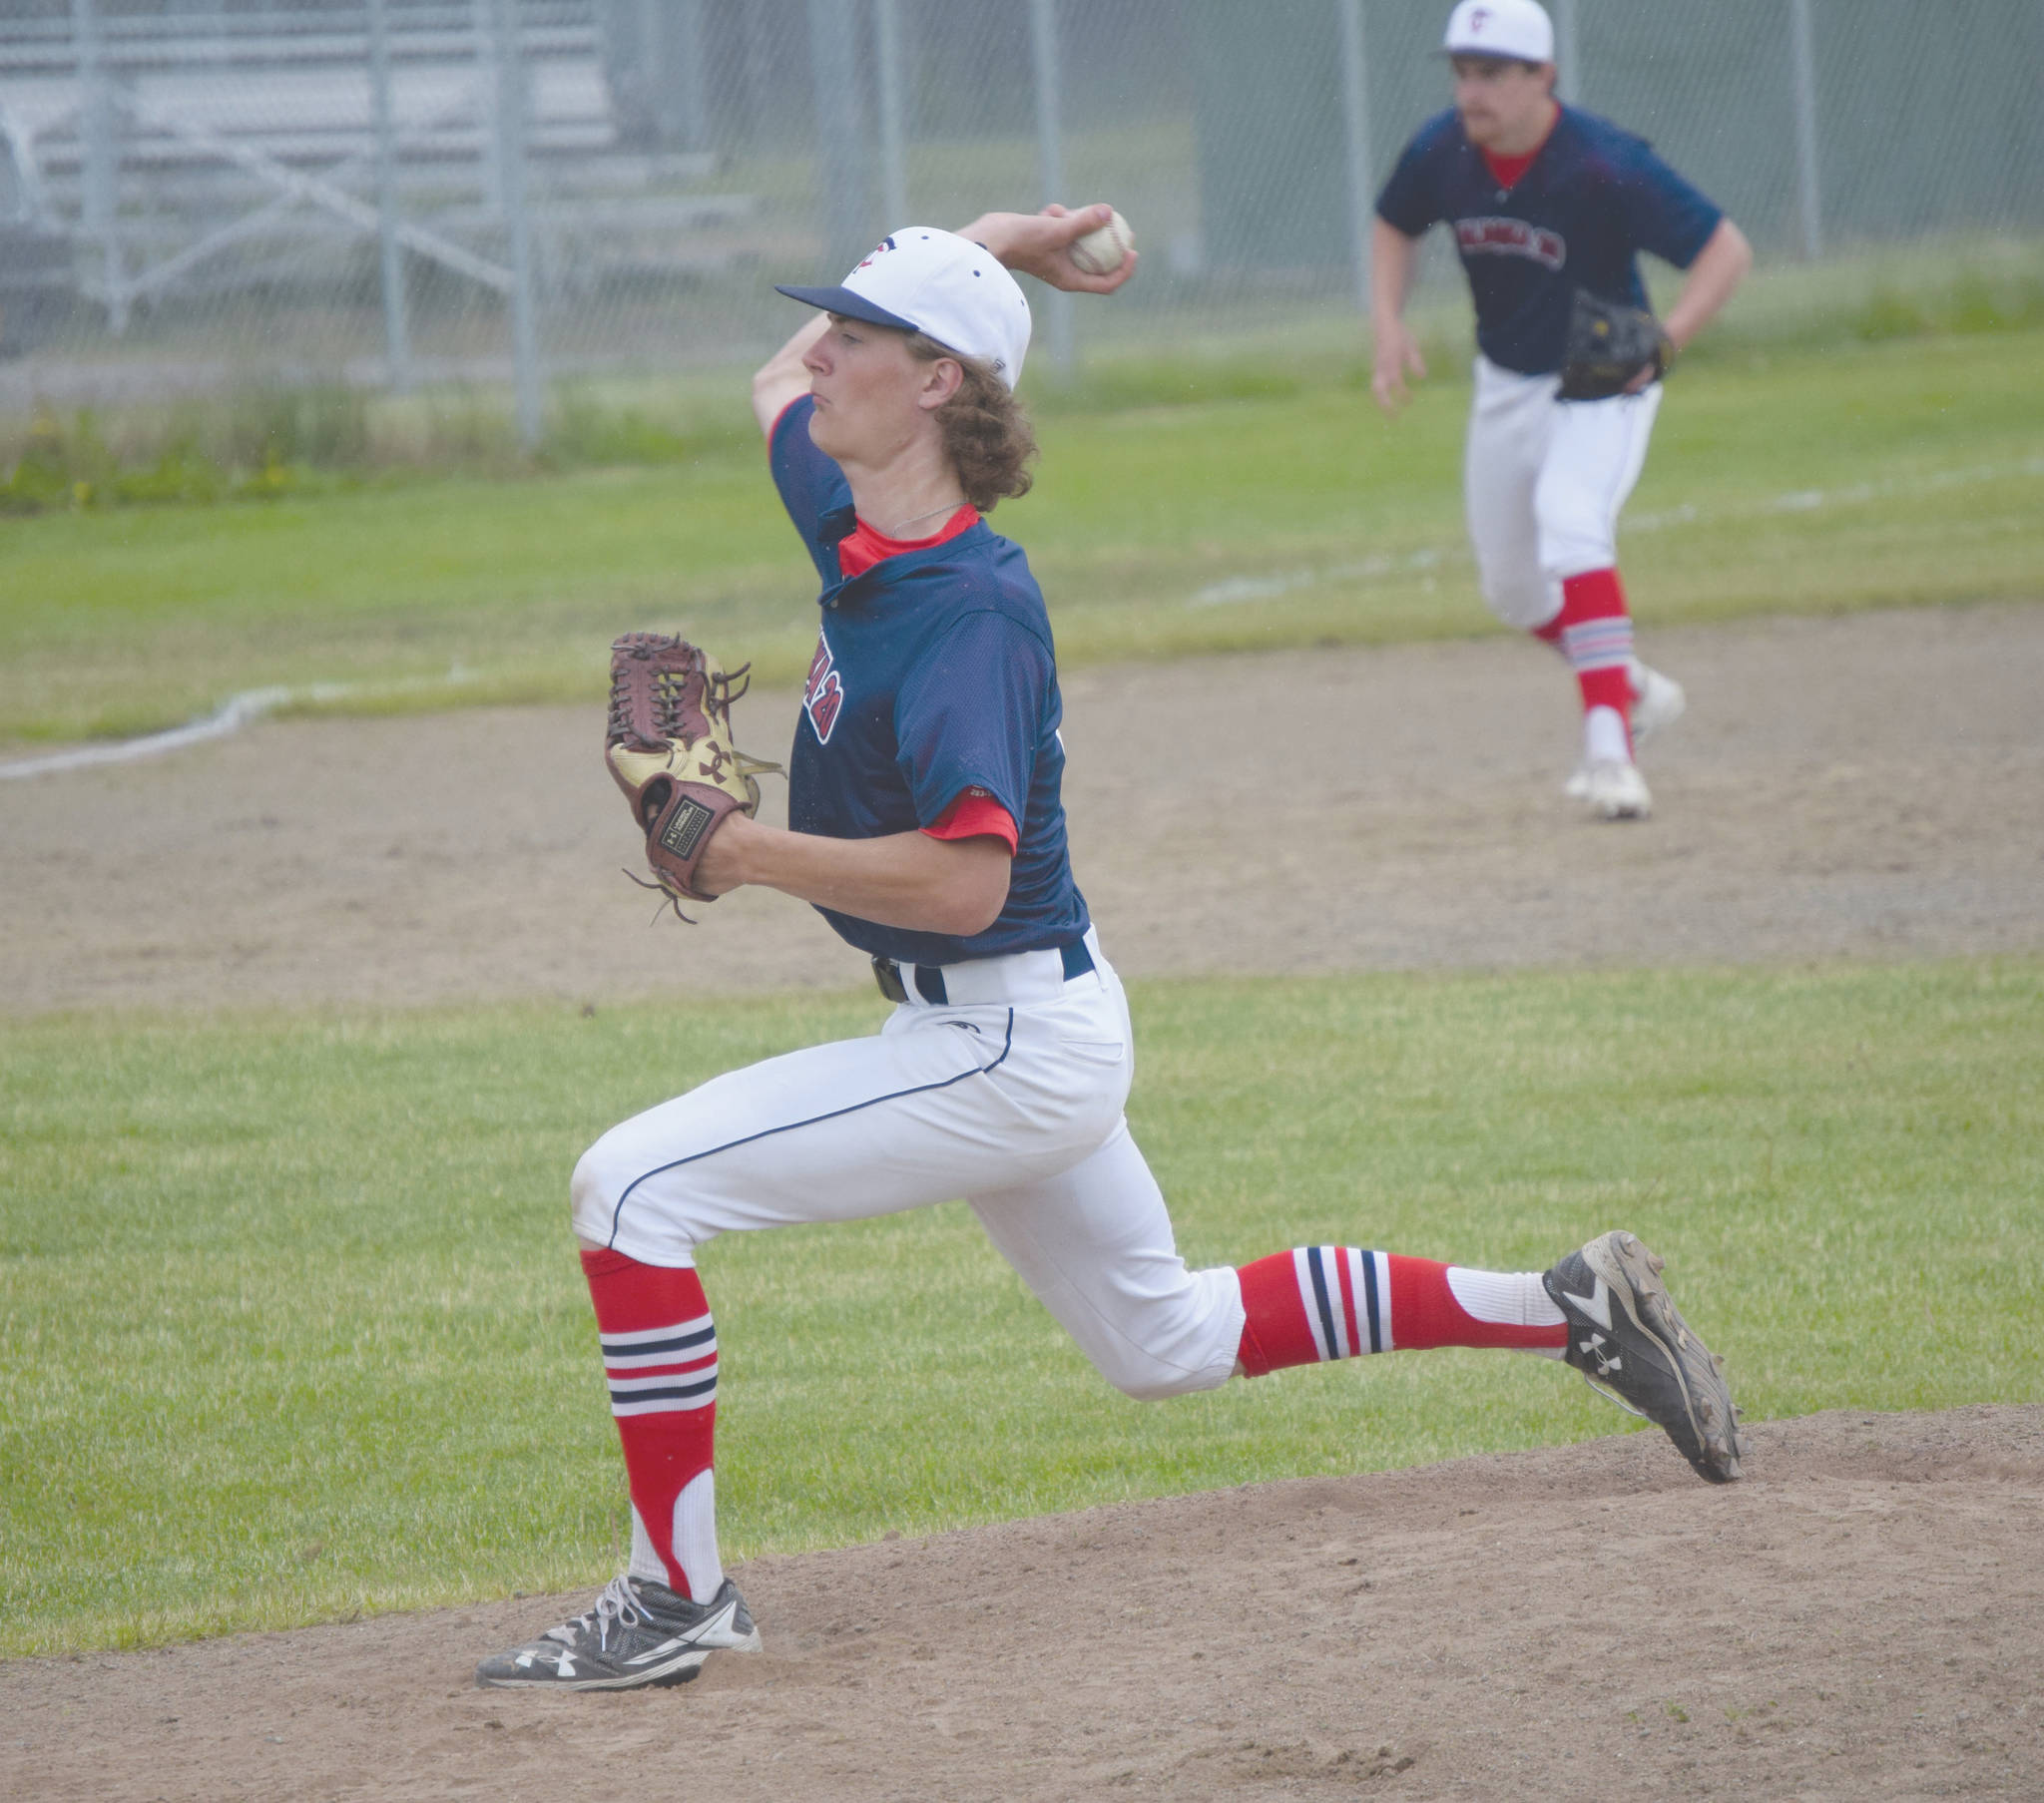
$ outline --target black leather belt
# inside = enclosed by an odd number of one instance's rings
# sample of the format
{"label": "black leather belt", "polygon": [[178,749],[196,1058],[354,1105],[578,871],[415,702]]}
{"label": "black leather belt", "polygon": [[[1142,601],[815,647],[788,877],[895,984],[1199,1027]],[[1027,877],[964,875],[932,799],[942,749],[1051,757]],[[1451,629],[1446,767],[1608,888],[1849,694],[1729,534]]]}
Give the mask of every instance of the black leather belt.
{"label": "black leather belt", "polygon": [[[871,962],[877,985],[882,995],[891,1002],[902,1004],[910,1000],[908,987],[903,978],[903,966],[894,960],[874,955]],[[914,965],[905,967],[912,972],[915,991],[922,1001],[934,1005],[946,1005],[948,1001],[942,967]],[[1056,948],[1061,958],[1064,978],[1066,982],[1095,969],[1092,954],[1082,938]]]}

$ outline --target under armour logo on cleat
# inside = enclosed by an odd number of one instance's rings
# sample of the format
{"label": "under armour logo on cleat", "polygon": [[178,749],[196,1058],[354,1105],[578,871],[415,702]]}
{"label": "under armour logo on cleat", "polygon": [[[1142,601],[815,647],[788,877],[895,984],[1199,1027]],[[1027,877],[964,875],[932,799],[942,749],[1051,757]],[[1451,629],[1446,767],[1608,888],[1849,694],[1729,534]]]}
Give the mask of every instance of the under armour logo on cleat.
{"label": "under armour logo on cleat", "polygon": [[1598,1376],[1603,1377],[1614,1371],[1622,1369],[1622,1355],[1616,1354],[1606,1357],[1604,1349],[1607,1343],[1602,1334],[1593,1334],[1589,1338],[1578,1343],[1578,1349],[1583,1355],[1596,1361]]}

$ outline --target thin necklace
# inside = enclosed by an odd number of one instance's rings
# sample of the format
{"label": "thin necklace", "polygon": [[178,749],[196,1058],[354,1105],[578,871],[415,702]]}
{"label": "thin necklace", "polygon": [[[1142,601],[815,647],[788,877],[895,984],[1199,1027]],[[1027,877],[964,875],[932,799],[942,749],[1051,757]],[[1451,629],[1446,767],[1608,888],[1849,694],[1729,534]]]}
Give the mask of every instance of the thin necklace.
{"label": "thin necklace", "polygon": [[885,531],[882,536],[891,539],[899,538],[902,528],[937,514],[954,512],[965,505],[962,499],[956,502],[948,502],[932,508],[903,520]]}

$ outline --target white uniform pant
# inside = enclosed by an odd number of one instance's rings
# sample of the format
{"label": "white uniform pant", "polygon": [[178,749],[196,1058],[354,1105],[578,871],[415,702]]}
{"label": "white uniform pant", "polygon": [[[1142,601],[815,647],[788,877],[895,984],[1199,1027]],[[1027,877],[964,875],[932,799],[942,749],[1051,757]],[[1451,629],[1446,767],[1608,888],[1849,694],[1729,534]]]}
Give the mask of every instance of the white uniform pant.
{"label": "white uniform pant", "polygon": [[1095,968],[1065,981],[1055,951],[946,968],[953,994],[1008,994],[1015,999],[900,1004],[876,1037],[807,1048],[721,1077],[612,1128],[578,1162],[571,1192],[576,1233],[649,1265],[694,1265],[699,1246],[723,1231],[869,1218],[963,1196],[999,1250],[1107,1379],[1132,1397],[1153,1398],[1217,1387],[1232,1374],[1244,1323],[1239,1280],[1231,1267],[1192,1273],[1178,1253],[1164,1199],[1122,1116],[1134,1069],[1131,1029],[1123,987],[1090,938]]}
{"label": "white uniform pant", "polygon": [[1558,401],[1559,376],[1528,376],[1504,369],[1478,356],[1465,458],[1465,510],[1484,600],[1507,625],[1532,633],[1547,625],[1561,609],[1563,579],[1616,566],[1616,522],[1641,473],[1663,389],[1657,382],[1640,394],[1586,402]]}

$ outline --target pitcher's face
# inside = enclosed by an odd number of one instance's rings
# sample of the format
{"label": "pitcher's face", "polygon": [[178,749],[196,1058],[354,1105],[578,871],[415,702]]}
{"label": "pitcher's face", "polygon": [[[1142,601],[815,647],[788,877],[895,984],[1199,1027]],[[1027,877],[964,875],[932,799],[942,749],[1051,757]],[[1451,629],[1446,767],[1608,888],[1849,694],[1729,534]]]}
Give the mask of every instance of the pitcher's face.
{"label": "pitcher's face", "polygon": [[918,400],[933,367],[910,354],[905,332],[832,313],[827,330],[812,344],[802,359],[815,405],[809,429],[816,446],[837,461],[870,465],[884,463],[919,431],[927,411]]}

